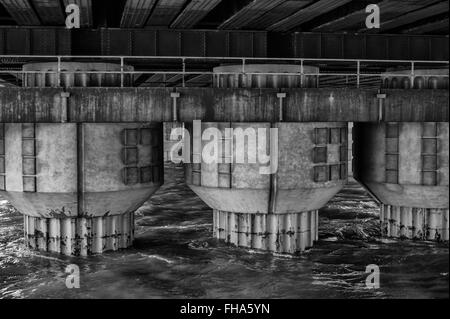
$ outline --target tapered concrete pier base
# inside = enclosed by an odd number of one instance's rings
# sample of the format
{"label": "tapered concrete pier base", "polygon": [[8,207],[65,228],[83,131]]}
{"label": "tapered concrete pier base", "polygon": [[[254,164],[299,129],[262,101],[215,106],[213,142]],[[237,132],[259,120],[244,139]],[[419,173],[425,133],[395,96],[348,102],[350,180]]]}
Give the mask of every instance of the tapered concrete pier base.
{"label": "tapered concrete pier base", "polygon": [[[354,176],[381,204],[381,220],[382,234],[387,237],[443,241],[449,241],[449,126],[448,122],[400,122],[356,123],[353,132]],[[391,72],[385,75],[383,81],[383,88],[420,89],[436,90],[441,89],[448,89],[448,78],[436,76],[439,75],[448,75],[448,69],[439,70],[415,70],[413,77],[409,71]]]}
{"label": "tapered concrete pier base", "polygon": [[[133,214],[163,183],[163,132],[161,123],[73,123],[69,121],[70,105],[65,101],[61,106],[61,123],[0,123],[0,194],[24,215],[25,242],[29,248],[75,256],[113,251],[131,246],[133,239]],[[24,80],[26,86],[48,87],[61,85],[65,87],[104,86],[128,86],[132,84],[131,78],[112,73],[121,69],[120,65],[109,64],[69,63],[62,63],[60,77],[54,72],[58,65],[54,63],[25,64],[24,71],[31,71]],[[87,72],[75,74],[71,71]],[[98,73],[89,74],[90,70]]]}
{"label": "tapered concrete pier base", "polygon": [[119,215],[100,217],[95,217],[51,218],[41,218],[24,215],[24,222],[25,240],[28,248],[43,251],[59,253],[66,255],[77,256],[86,256],[95,253],[102,253],[106,251],[116,251],[120,249],[129,247],[133,244],[134,230],[134,212]]}
{"label": "tapered concrete pier base", "polygon": [[386,205],[381,205],[381,222],[383,235],[387,237],[425,240],[448,241],[449,239],[449,209],[437,209],[419,208],[405,207]]}
{"label": "tapered concrete pier base", "polygon": [[[185,162],[186,183],[214,212],[214,237],[236,246],[278,253],[294,254],[302,252],[313,246],[313,242],[318,239],[318,210],[326,204],[347,182],[348,131],[346,122],[284,122],[283,98],[289,93],[274,93],[275,100],[278,105],[279,122],[231,122],[227,121],[221,122],[186,123],[185,126],[192,140],[190,151],[190,161]],[[309,66],[285,65],[261,65],[245,65],[246,74],[233,75],[228,72],[241,72],[242,66],[224,66],[215,68],[214,86],[221,88],[245,87],[250,88],[286,88],[317,87],[318,83],[317,78],[318,68]],[[214,152],[215,158],[210,158]]]}
{"label": "tapered concrete pier base", "polygon": [[313,242],[318,239],[318,210],[309,211],[297,213],[279,214],[255,214],[237,213],[214,210],[214,236],[218,239],[237,246],[242,247],[268,251],[272,252],[293,254],[302,252],[313,246]]}
{"label": "tapered concrete pier base", "polygon": [[386,237],[431,240],[448,240],[449,225],[448,220],[449,209],[448,184],[449,180],[448,169],[448,137],[449,127],[447,122],[405,123],[357,124],[354,131],[355,177],[381,203],[381,224],[383,233]]}
{"label": "tapered concrete pier base", "polygon": [[[347,180],[347,127],[345,123],[217,123],[201,123],[202,127],[192,131],[193,144],[190,163],[186,163],[186,183],[200,198],[214,210],[214,227],[215,237],[240,247],[265,250],[271,252],[295,254],[313,246],[313,241],[317,239],[317,211],[327,203],[343,186]],[[228,153],[236,155],[243,151],[238,147],[239,128],[256,132],[256,140],[261,140],[267,132],[260,128],[277,129],[277,138],[266,138],[267,144],[263,150],[271,149],[272,168],[277,167],[272,174],[261,174],[259,163],[237,162],[236,156],[232,163],[226,163],[226,157],[221,158],[219,163],[208,163],[202,158],[200,163],[193,162],[211,140],[200,140],[203,132],[212,128],[223,130],[233,128],[233,142]],[[256,149],[256,145],[252,145],[249,149]],[[224,144],[217,149],[225,148]]]}

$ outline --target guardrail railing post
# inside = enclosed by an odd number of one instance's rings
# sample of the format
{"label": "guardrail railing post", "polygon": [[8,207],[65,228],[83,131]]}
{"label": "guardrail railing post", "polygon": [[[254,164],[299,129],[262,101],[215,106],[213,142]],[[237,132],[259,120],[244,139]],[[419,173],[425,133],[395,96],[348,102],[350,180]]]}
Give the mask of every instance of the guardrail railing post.
{"label": "guardrail railing post", "polygon": [[[245,87],[247,87],[247,79],[245,67],[246,65],[246,59],[244,58],[242,58],[242,67],[241,71],[242,75],[242,82]],[[236,81],[238,81],[237,83],[239,83],[239,75],[237,74],[236,74],[237,76]]]}
{"label": "guardrail railing post", "polygon": [[384,100],[385,100],[387,95],[386,94],[381,92],[381,90],[378,90],[378,92],[376,96],[378,101],[378,122],[380,122],[383,120],[384,114]]}
{"label": "guardrail railing post", "polygon": [[[126,79],[125,75],[130,75],[130,80],[140,72],[127,70],[124,64],[125,59],[132,64],[134,60],[145,61],[161,60],[168,59],[174,63],[182,62],[182,86],[186,88],[186,82],[201,75],[211,75],[212,83],[214,83],[214,78],[220,75],[205,71],[193,72],[188,72],[186,63],[189,59],[201,61],[210,61],[213,63],[220,61],[226,62],[241,63],[241,72],[237,71],[227,73],[234,75],[243,76],[244,78],[255,73],[250,70],[247,74],[247,60],[268,63],[275,63],[279,60],[297,64],[300,63],[300,72],[286,73],[290,75],[300,76],[300,85],[304,86],[306,81],[305,68],[305,61],[309,61],[313,64],[322,61],[331,66],[339,64],[343,62],[357,64],[356,72],[338,73],[340,72],[320,73],[315,74],[319,83],[321,75],[328,80],[328,76],[332,76],[331,81],[332,86],[335,77],[340,78],[344,78],[346,85],[352,85],[352,77],[356,76],[356,85],[359,89],[363,83],[365,86],[374,85],[376,77],[381,78],[381,74],[375,74],[369,70],[371,66],[375,66],[379,63],[395,63],[410,67],[410,71],[405,75],[410,78],[411,86],[414,86],[415,73],[415,69],[428,68],[432,66],[438,65],[442,68],[448,68],[449,61],[400,60],[351,59],[344,59],[288,58],[282,59],[250,57],[204,57],[170,56],[135,56],[96,56],[95,59],[120,60],[120,86],[124,88]],[[18,59],[25,58],[29,62],[37,62],[57,60],[57,69],[50,72],[56,75],[56,81],[51,83],[53,86],[60,87],[64,86],[65,75],[80,74],[80,71],[62,69],[62,63],[68,61],[76,61],[87,58],[89,56],[49,55],[0,55],[0,59]],[[27,71],[21,70],[16,72],[16,80],[25,83],[29,82],[27,74],[37,74],[41,71]],[[165,84],[173,77],[174,72],[167,70],[157,73],[163,75]],[[427,76],[435,76],[439,78],[448,78],[448,75],[438,74],[430,74]],[[11,69],[0,67],[0,73],[11,73]],[[93,74],[102,73],[93,71],[84,71],[81,73]],[[106,72],[117,74],[119,70]],[[266,75],[267,71],[260,74]],[[361,67],[361,63],[364,68],[362,71]],[[273,73],[279,75],[284,75],[282,74]],[[307,70],[306,74],[310,74]]]}
{"label": "guardrail railing post", "polygon": [[182,61],[182,86],[184,89],[185,85],[185,77],[186,67],[185,58],[183,58]]}
{"label": "guardrail railing post", "polygon": [[61,85],[61,58],[59,55],[57,58],[57,87],[60,87]]}
{"label": "guardrail railing post", "polygon": [[357,63],[357,88],[361,87],[360,86],[360,60],[358,60]]}
{"label": "guardrail railing post", "polygon": [[180,96],[180,93],[178,92],[172,92],[171,91],[170,96],[172,99],[172,121],[174,122],[178,122],[178,115],[177,100]]}
{"label": "guardrail railing post", "polygon": [[303,87],[304,79],[304,61],[302,58],[300,61],[300,75],[301,73],[300,80],[300,87]]}
{"label": "guardrail railing post", "polygon": [[282,122],[283,120],[283,99],[286,98],[286,93],[284,92],[279,92],[278,94],[277,92],[277,97],[279,100],[279,122]]}
{"label": "guardrail railing post", "polygon": [[124,85],[124,73],[123,75],[124,69],[124,58],[122,57],[120,57],[120,71],[121,69],[120,78],[120,84],[122,88]]}

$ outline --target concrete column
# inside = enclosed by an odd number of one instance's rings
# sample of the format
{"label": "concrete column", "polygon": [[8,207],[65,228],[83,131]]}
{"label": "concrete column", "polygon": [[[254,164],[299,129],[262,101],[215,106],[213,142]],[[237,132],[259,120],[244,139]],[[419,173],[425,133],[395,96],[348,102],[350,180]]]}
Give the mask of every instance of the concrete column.
{"label": "concrete column", "polygon": [[[217,67],[213,70],[217,73],[214,77],[214,86],[218,88],[231,88],[235,87],[254,88],[289,88],[312,87],[317,87],[318,83],[318,77],[310,74],[317,73],[317,68],[306,66],[303,67],[303,76],[301,75],[302,69],[301,65],[254,65],[250,64],[244,66],[244,69],[240,66],[233,65]],[[184,127],[182,122],[164,122],[164,161],[170,161],[171,157],[170,154],[172,147],[180,141],[181,137],[172,139],[170,136],[172,129]],[[171,109],[172,117],[176,116],[176,109]],[[298,73],[298,75],[282,75],[282,73]],[[256,73],[273,73],[273,75],[260,75]],[[241,73],[243,70],[247,74],[226,74],[229,73]]]}
{"label": "concrete column", "polygon": [[[348,132],[346,123],[289,123],[285,122],[263,123],[229,122],[216,123],[210,122],[199,125],[190,123],[185,124],[193,141],[191,148],[191,163],[186,165],[186,181],[190,188],[214,210],[214,234],[216,238],[238,246],[280,253],[299,253],[312,246],[314,241],[318,239],[318,210],[341,189],[347,180]],[[220,74],[239,71],[242,66],[228,66],[215,68],[215,85],[221,87],[252,87],[273,88],[317,86],[317,76],[309,75],[301,78],[299,65],[246,65],[246,72],[256,74],[240,75]],[[202,156],[202,152],[208,154],[213,140],[217,140],[218,161],[212,163],[206,158]],[[317,73],[317,68],[305,67],[303,73]],[[278,73],[273,75],[262,75],[257,72]],[[210,132],[219,132],[215,138],[210,136]],[[251,154],[255,155],[255,162],[250,159]],[[270,164],[263,156],[270,156]],[[282,75],[288,72],[300,75]],[[244,162],[237,159],[244,155]],[[277,134],[271,136],[271,130]]]}
{"label": "concrete column", "polygon": [[[448,241],[449,237],[449,122],[408,123],[392,122],[381,122],[368,124],[361,123],[355,124],[353,135],[354,139],[355,178],[371,192],[381,203],[381,225],[383,234],[388,237]],[[390,88],[417,89],[448,89],[448,78],[438,78],[431,76],[437,74],[448,74],[448,70],[416,70],[414,80],[404,74],[407,72],[398,72],[399,76],[386,76],[383,82],[384,87]]]}
{"label": "concrete column", "polygon": [[[163,124],[164,138],[164,161],[167,162],[171,161],[171,151],[174,146],[179,143],[183,136],[179,136],[175,138],[172,138],[171,135],[172,130],[177,128],[182,129],[183,125],[183,123],[179,122],[164,122]],[[178,155],[182,155],[180,154],[175,154]]]}
{"label": "concrete column", "polygon": [[[133,213],[139,207],[156,191],[163,182],[163,173],[162,124],[124,123],[7,123],[0,126],[1,153],[0,158],[0,168],[3,172],[0,176],[0,184],[1,194],[24,215],[26,243],[29,247],[41,250],[61,253],[67,255],[87,255],[132,246],[134,227]],[[76,80],[80,76],[71,74],[63,80],[64,85],[77,86],[88,86],[106,82],[112,85],[120,85],[120,78],[98,74],[93,77],[81,75],[82,79]],[[62,63],[62,69],[71,70],[117,70],[117,65],[102,64]],[[52,70],[56,67],[49,63],[25,65],[26,70]],[[36,78],[31,76],[29,82]]]}

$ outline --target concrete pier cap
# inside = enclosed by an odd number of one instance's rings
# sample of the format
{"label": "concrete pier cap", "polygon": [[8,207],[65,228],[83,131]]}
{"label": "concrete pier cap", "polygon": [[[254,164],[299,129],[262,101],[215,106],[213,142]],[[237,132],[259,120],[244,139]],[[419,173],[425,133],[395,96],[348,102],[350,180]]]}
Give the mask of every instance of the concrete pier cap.
{"label": "concrete pier cap", "polygon": [[[449,122],[397,122],[359,123],[355,124],[353,133],[354,141],[354,175],[357,180],[368,189],[381,204],[381,225],[383,235],[388,237],[443,241],[449,241]],[[448,69],[435,69],[431,70],[416,70],[413,83],[411,82],[410,71],[390,71],[383,81],[383,88],[422,89],[448,89],[448,77],[440,77],[435,75],[448,75]]]}
{"label": "concrete pier cap", "polygon": [[389,89],[449,89],[449,69],[420,69],[414,70],[414,74],[412,76],[411,70],[403,70],[399,71],[393,69],[382,75],[382,88]]}
{"label": "concrete pier cap", "polygon": [[[213,72],[217,73],[214,77],[214,86],[221,88],[295,88],[302,87],[309,88],[318,86],[318,76],[312,75],[319,72],[319,68],[307,65],[303,66],[296,64],[246,64],[244,65],[225,65],[213,68]],[[302,72],[308,75],[301,75]],[[291,75],[294,73],[299,73],[296,75]],[[289,75],[282,74],[287,72]]]}
{"label": "concrete pier cap", "polygon": [[[67,62],[61,62],[59,66],[60,70],[60,84],[64,87],[108,87],[121,86],[121,77],[120,73],[122,68],[120,64],[109,63]],[[24,79],[24,86],[29,87],[53,87],[58,86],[58,63],[52,62],[42,62],[40,63],[31,63],[23,65],[23,71],[33,72],[25,74]],[[123,86],[132,86],[133,74],[123,73]],[[122,71],[129,72],[134,70],[133,66],[124,65]],[[101,73],[102,71],[109,72],[118,72],[116,73]]]}
{"label": "concrete pier cap", "polygon": [[[2,161],[0,168],[4,173],[0,181],[0,193],[24,215],[25,241],[30,248],[61,253],[67,255],[86,255],[128,247],[132,245],[134,233],[134,211],[144,203],[163,183],[162,123],[5,123],[0,125]],[[91,77],[80,74],[65,78],[64,85],[77,86],[103,85],[106,80],[111,86],[120,86],[120,77],[112,77],[101,73]],[[23,69],[42,71],[38,77],[29,77],[25,84],[46,86],[54,81],[53,74],[50,76],[45,72],[56,69],[54,64],[37,64],[25,65]],[[67,70],[120,70],[120,66],[103,63],[65,63],[61,66]]]}
{"label": "concrete pier cap", "polygon": [[[323,122],[291,123],[287,122],[263,123],[244,122],[215,122],[201,123],[201,128],[196,130],[192,125],[185,123],[193,140],[191,151],[191,163],[186,164],[186,182],[191,189],[214,210],[214,234],[219,239],[237,246],[279,253],[295,254],[303,251],[312,246],[314,241],[318,239],[318,210],[326,204],[343,186],[347,180],[347,122]],[[275,74],[257,74],[250,76],[220,74],[230,72],[240,72],[242,65],[216,67],[213,72],[219,72],[215,78],[215,85],[219,87],[238,87],[285,88],[305,86],[317,87],[316,76],[301,80],[299,75],[283,75],[279,73],[293,73],[300,72],[300,65],[246,65],[246,72],[257,73],[277,73]],[[215,128],[220,133],[219,160],[212,163],[205,161],[201,155],[207,144],[212,141],[201,137],[211,128]],[[259,159],[261,152],[270,156],[270,165],[276,164],[276,169],[270,174],[262,174]],[[258,152],[256,163],[236,161],[240,153]],[[304,73],[318,73],[317,67],[304,67]],[[226,130],[232,129],[233,135],[227,136]],[[259,140],[265,140],[266,144],[259,144]],[[276,134],[272,135],[274,129]]]}

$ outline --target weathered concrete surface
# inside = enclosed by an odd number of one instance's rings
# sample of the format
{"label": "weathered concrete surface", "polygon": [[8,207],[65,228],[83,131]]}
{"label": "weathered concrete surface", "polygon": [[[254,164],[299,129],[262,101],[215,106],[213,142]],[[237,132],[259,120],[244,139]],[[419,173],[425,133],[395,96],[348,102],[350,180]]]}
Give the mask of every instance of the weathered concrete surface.
{"label": "weathered concrete surface", "polygon": [[[399,206],[408,206],[426,208],[449,208],[448,190],[449,182],[449,151],[448,147],[449,133],[449,123],[440,123],[396,123],[364,124],[355,125],[354,132],[354,151],[355,165],[354,176],[370,188],[384,204]],[[433,136],[427,136],[426,126],[434,125]]]}
{"label": "weathered concrete surface", "polygon": [[354,134],[354,177],[368,188],[383,205],[381,218],[384,232],[387,236],[427,239],[448,240],[449,180],[449,122],[401,123],[392,122],[390,123],[359,123],[355,125]]}
{"label": "weathered concrete surface", "polygon": [[[59,89],[41,90],[45,87],[61,85],[71,87],[102,86],[120,86],[122,81],[117,74],[108,73],[86,74],[61,74],[61,79],[54,72],[57,67],[56,63],[25,64],[24,70],[39,72],[27,75],[23,84],[27,87],[13,91],[3,91],[11,100],[2,105],[2,111],[8,109],[9,115],[18,120],[0,122],[0,193],[24,215],[26,241],[30,248],[72,255],[85,255],[129,247],[132,243],[134,211],[154,193],[163,182],[163,144],[162,123],[70,123],[70,108],[82,102],[80,113],[91,105],[83,100],[68,100],[70,94]],[[98,63],[68,63],[61,64],[62,71],[116,71],[121,69],[121,65]],[[128,76],[124,84],[129,86],[132,82]]]}
{"label": "weathered concrete surface", "polygon": [[[122,68],[120,64],[114,63],[99,63],[61,62],[60,67],[61,72],[60,77],[60,84],[64,87],[97,87],[120,86],[121,80],[119,72]],[[25,75],[23,86],[28,87],[54,87],[58,86],[58,64],[54,62],[42,62],[38,63],[28,63],[23,66],[23,71],[38,71],[38,73],[29,73]],[[124,74],[123,79],[123,85],[127,87],[132,86],[132,75],[128,74]],[[118,72],[116,73],[82,73],[91,70],[100,71]],[[123,68],[126,71],[134,71],[133,67],[125,64]],[[79,72],[77,73],[65,73],[63,72]]]}
{"label": "weathered concrete surface", "polygon": [[390,237],[399,237],[423,240],[449,241],[449,209],[443,209],[403,207],[387,205],[382,204],[381,207],[381,221],[382,235]]}
{"label": "weathered concrete surface", "polygon": [[[216,67],[213,70],[214,73],[236,73],[234,74],[217,74],[214,78],[214,87],[223,88],[295,88],[318,87],[318,76],[310,75],[301,77],[297,75],[285,75],[281,73],[295,73],[314,74],[319,73],[319,68],[305,65],[303,67],[295,64],[246,64],[245,69],[246,75],[239,74],[242,70],[242,64],[236,65],[228,65]],[[259,74],[259,73],[277,73],[273,75]]]}
{"label": "weathered concrete surface", "polygon": [[70,123],[2,123],[1,175],[0,194],[24,215],[26,244],[31,248],[70,255],[86,255],[124,248],[132,245],[134,228],[133,221],[133,213],[163,184],[162,123],[153,124],[133,123],[86,123],[82,124]]}
{"label": "weathered concrete surface", "polygon": [[[214,226],[216,237],[238,246],[282,253],[294,253],[303,251],[311,246],[317,238],[317,211],[329,201],[343,186],[347,180],[347,124],[339,122],[289,123],[203,122],[199,130],[187,125],[193,140],[191,151],[191,160],[198,160],[193,163],[186,163],[186,184],[207,204],[215,211]],[[203,156],[200,163],[199,157],[212,140],[201,139],[205,131],[213,127],[217,128],[223,135],[217,134],[216,139],[231,140],[229,147],[225,144],[218,145],[219,163],[215,162],[209,163]],[[262,174],[260,168],[269,166],[274,174]],[[270,155],[270,163],[261,161],[260,154]],[[233,135],[224,136],[225,128],[233,128]],[[248,154],[258,154],[253,161],[248,161]],[[269,135],[269,128],[277,129],[277,135]],[[250,133],[245,140],[242,131]],[[254,137],[250,138],[253,128],[255,133]],[[265,136],[266,143],[259,144]],[[244,161],[237,161],[239,155]]]}
{"label": "weathered concrete surface", "polygon": [[213,221],[214,229],[214,235],[218,239],[237,246],[268,251],[272,252],[293,254],[301,252],[313,246],[314,241],[318,240],[318,210],[287,214],[246,214],[229,212],[214,210],[214,217]]}
{"label": "weathered concrete surface", "polygon": [[89,218],[83,217],[76,217],[60,219],[58,218],[42,218],[24,215],[24,224],[25,242],[29,248],[75,256],[87,256],[93,253],[102,253],[106,251],[115,251],[123,248],[127,248],[132,245],[134,236],[134,212],[128,212],[121,215]]}
{"label": "weathered concrete surface", "polygon": [[[258,141],[262,138],[261,134],[269,134],[269,130],[265,131],[256,131],[257,128],[270,128],[270,123],[223,123],[203,122],[202,127],[202,132],[211,127],[216,127],[223,130],[228,126],[234,129],[232,149],[229,154],[233,154],[232,164],[225,162],[224,151],[220,152],[219,158],[221,162],[206,163],[203,157],[201,163],[192,163],[186,164],[186,183],[201,198],[215,210],[238,213],[284,214],[315,210],[319,209],[341,189],[347,180],[347,127],[345,123],[276,123],[272,126],[278,129],[277,141],[266,136],[267,143],[258,144],[258,152],[255,149],[257,142],[251,143],[246,138],[244,147],[239,147],[236,129],[255,129]],[[191,149],[192,158],[203,151],[210,140],[197,141],[201,136],[195,136],[190,129],[193,142]],[[250,163],[246,155],[244,163],[237,160],[239,154],[253,154],[258,154],[254,163]],[[260,163],[261,147],[266,147],[263,153],[271,155],[271,163]],[[275,174],[262,174],[260,169],[269,165],[273,165]],[[276,144],[278,149],[269,151],[271,144]],[[318,159],[318,151],[325,151]],[[202,145],[201,149],[197,150],[196,145]],[[319,132],[324,133],[319,138]],[[319,140],[322,136],[326,140]],[[224,143],[221,148],[226,149]],[[330,135],[334,136],[331,141]]]}
{"label": "weathered concrete surface", "polygon": [[[27,138],[25,128],[30,124],[6,123],[4,127],[5,139],[4,170],[5,182],[0,192],[9,201],[24,215],[43,218],[93,217],[118,215],[135,210],[156,191],[163,182],[162,161],[162,124],[122,123],[85,124],[65,123],[40,123],[33,126],[33,138]],[[127,132],[133,133],[133,140],[125,141]],[[27,178],[31,179],[31,184],[25,182]],[[33,165],[28,165],[28,160],[32,160]]]}
{"label": "weathered concrete surface", "polygon": [[[171,137],[172,130],[177,128],[181,129],[183,127],[183,123],[181,122],[164,122],[163,125],[164,142],[163,148],[164,146],[164,161],[171,161],[171,151],[173,147],[177,144],[178,144],[182,137],[180,136],[179,136],[172,138]],[[180,151],[180,156],[181,154],[181,149]]]}
{"label": "weathered concrete surface", "polygon": [[[417,89],[447,89],[448,91],[449,85],[449,68],[445,69],[424,69],[414,70],[414,77],[412,82],[411,74],[410,70],[395,71],[397,70],[389,70],[387,74],[382,75],[382,88],[394,88],[408,89],[412,88]],[[442,76],[444,75],[448,77]]]}
{"label": "weathered concrete surface", "polygon": [[[67,116],[67,122],[166,122],[172,120],[172,99],[170,95],[174,88],[69,88],[64,91],[69,92]],[[180,95],[178,102],[178,120],[184,122],[189,122],[195,119],[218,122],[273,122],[279,119],[279,100],[276,95],[279,89],[245,89],[235,88],[231,89],[211,88],[176,88]],[[303,88],[301,89],[280,89],[287,94],[283,101],[283,120],[289,122],[331,122],[335,121],[358,122],[378,121],[378,109],[377,90],[352,89]],[[0,122],[60,122],[64,119],[62,89],[52,88],[1,88],[0,93]],[[449,121],[448,107],[449,97],[449,90],[411,90],[389,89],[382,91],[388,95],[384,102],[383,120],[388,121],[416,122],[427,121]]]}

